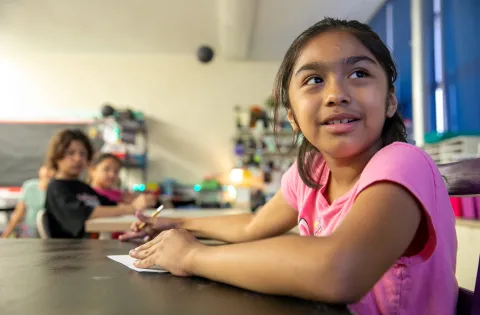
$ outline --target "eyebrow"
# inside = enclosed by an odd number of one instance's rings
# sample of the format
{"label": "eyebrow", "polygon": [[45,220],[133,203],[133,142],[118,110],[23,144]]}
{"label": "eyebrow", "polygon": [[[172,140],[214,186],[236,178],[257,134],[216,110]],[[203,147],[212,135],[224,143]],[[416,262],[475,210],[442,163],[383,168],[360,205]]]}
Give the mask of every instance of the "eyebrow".
{"label": "eyebrow", "polygon": [[[377,63],[375,60],[367,56],[363,55],[358,55],[360,56],[353,56],[346,58],[342,60],[341,61],[342,64],[353,65],[357,63],[362,61],[366,61],[372,64],[376,65]],[[327,64],[328,63],[322,62],[317,61],[315,62],[311,62],[301,66],[296,72],[295,75],[296,77],[301,71],[317,70],[321,68],[325,68]]]}

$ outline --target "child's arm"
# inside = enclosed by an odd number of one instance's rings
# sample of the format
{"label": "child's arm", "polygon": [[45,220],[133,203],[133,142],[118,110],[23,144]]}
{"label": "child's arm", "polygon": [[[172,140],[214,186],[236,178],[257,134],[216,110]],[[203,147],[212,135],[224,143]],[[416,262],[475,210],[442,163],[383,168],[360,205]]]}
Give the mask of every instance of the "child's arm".
{"label": "child's arm", "polygon": [[[185,229],[189,231],[197,237],[201,237],[219,240],[231,243],[245,242],[274,236],[282,234],[292,229],[297,223],[298,212],[290,206],[287,203],[280,192],[277,192],[272,199],[255,214],[250,213],[235,215],[230,215],[199,218],[151,218],[140,216],[148,225],[140,232],[135,230],[124,235],[120,239],[124,241],[134,238],[143,237],[146,233],[153,237],[163,230],[175,227]],[[142,222],[136,222],[136,226]]]}
{"label": "child's arm", "polygon": [[185,232],[174,230],[160,235],[153,241],[141,246],[132,256],[142,259],[136,267],[145,268],[157,264],[179,275],[195,275],[260,292],[274,294],[286,295],[329,302],[347,303],[356,301],[366,294],[380,278],[406,250],[414,238],[420,221],[422,210],[413,195],[398,185],[384,182],[372,185],[361,192],[345,219],[332,235],[325,237],[284,236],[247,243],[213,247],[208,247],[190,239]]}
{"label": "child's arm", "polygon": [[23,201],[19,201],[16,206],[12,214],[7,226],[3,232],[1,236],[3,238],[7,238],[12,233],[15,228],[24,217],[26,212],[26,206],[24,202]]}
{"label": "child's arm", "polygon": [[287,204],[281,192],[277,192],[268,203],[263,206],[256,214],[246,214],[199,218],[186,218],[181,220],[178,228],[186,229],[198,237],[220,240],[232,243],[246,242],[275,236],[283,234],[295,227],[297,223],[298,212]]}

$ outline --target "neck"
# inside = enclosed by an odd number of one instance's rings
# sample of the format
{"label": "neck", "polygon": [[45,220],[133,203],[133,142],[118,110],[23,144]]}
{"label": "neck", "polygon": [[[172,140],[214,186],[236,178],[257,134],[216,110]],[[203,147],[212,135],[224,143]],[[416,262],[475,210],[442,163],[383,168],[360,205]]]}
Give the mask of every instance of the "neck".
{"label": "neck", "polygon": [[90,184],[91,187],[94,188],[104,189],[108,189],[109,188],[105,187],[106,186],[92,181]]}
{"label": "neck", "polygon": [[38,185],[41,191],[42,190],[46,190],[49,182],[51,180],[49,179],[40,179],[38,183]]}
{"label": "neck", "polygon": [[56,179],[65,180],[78,180],[78,176],[72,176],[72,175],[61,172],[58,172],[56,176],[55,177]]}
{"label": "neck", "polygon": [[351,188],[357,181],[366,165],[376,152],[378,152],[381,148],[381,143],[380,141],[368,149],[355,156],[346,158],[335,158],[324,154],[325,161],[331,172],[330,180],[338,187],[342,188],[347,189]]}

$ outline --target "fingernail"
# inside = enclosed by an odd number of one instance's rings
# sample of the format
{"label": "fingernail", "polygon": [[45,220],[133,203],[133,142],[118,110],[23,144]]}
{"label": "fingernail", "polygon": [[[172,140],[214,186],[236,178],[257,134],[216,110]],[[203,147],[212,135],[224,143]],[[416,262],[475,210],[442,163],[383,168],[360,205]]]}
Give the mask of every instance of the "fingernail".
{"label": "fingernail", "polygon": [[131,250],[130,249],[129,254],[134,254],[135,252],[135,250]]}

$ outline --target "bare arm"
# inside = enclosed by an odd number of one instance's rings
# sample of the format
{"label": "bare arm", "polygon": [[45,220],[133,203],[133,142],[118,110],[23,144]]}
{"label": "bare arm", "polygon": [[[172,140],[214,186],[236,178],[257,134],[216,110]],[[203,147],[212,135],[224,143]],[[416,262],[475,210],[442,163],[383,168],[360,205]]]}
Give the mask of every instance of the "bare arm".
{"label": "bare arm", "polygon": [[[125,241],[137,238],[143,238],[146,234],[154,238],[159,232],[173,228],[180,228],[190,231],[194,236],[208,238],[233,243],[245,242],[280,235],[292,229],[297,223],[297,211],[288,205],[280,192],[277,192],[272,199],[255,214],[250,213],[235,215],[229,215],[200,218],[151,218],[147,217],[142,214],[137,214],[140,220],[133,225],[132,231],[120,236],[120,240]],[[138,231],[138,226],[142,221],[148,224],[142,231]]]}
{"label": "bare arm", "polygon": [[0,237],[4,238],[8,237],[12,233],[15,228],[24,217],[26,212],[26,206],[24,202],[23,201],[19,201],[16,206],[9,221],[7,226]]}
{"label": "bare arm", "polygon": [[246,214],[212,217],[183,219],[179,227],[187,230],[191,232],[196,236],[219,240],[234,243],[251,241],[280,235],[292,229],[297,223],[298,212],[288,205],[280,192],[277,192],[257,213],[253,214],[248,213]]}
{"label": "bare arm", "polygon": [[89,218],[91,219],[95,218],[108,217],[120,216],[129,214],[133,214],[135,211],[134,207],[131,205],[118,205],[116,206],[99,206],[95,207]]}
{"label": "bare arm", "polygon": [[[210,247],[195,243],[192,250],[192,241],[180,231],[174,230],[162,234],[153,241],[143,245],[131,255],[142,260],[135,266],[142,268],[149,267],[155,264],[166,267],[178,274],[191,274],[264,293],[295,296],[303,298],[339,303],[350,303],[358,300],[367,293],[380,278],[406,250],[416,234],[423,211],[415,198],[400,186],[390,183],[379,183],[371,186],[360,193],[348,215],[332,235],[325,237],[284,236],[247,243]],[[181,260],[176,257],[170,258],[183,250],[187,252]],[[179,265],[185,268],[179,270]]]}

